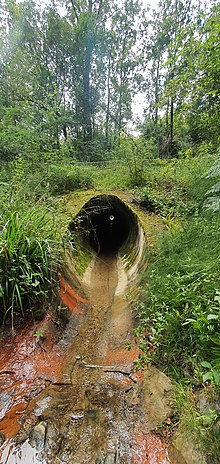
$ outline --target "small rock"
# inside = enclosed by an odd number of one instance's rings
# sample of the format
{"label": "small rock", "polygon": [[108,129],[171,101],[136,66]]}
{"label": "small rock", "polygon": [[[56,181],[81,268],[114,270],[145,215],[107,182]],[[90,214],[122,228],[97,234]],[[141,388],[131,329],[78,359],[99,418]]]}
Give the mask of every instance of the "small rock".
{"label": "small rock", "polygon": [[134,406],[138,405],[140,402],[140,401],[137,395],[135,394],[134,394],[131,399],[131,404]]}
{"label": "small rock", "polygon": [[139,405],[140,401],[140,398],[138,396],[137,391],[133,391],[133,390],[134,389],[130,390],[130,393],[127,398],[127,402],[128,408],[132,408],[138,405]]}
{"label": "small rock", "polygon": [[193,440],[177,432],[174,436],[173,444],[174,448],[175,449],[179,452],[182,458],[183,459],[184,459],[186,464],[207,464],[207,462],[205,457],[202,452],[198,447],[193,441]]}
{"label": "small rock", "polygon": [[47,426],[46,422],[39,422],[41,423],[37,424],[31,432],[30,435],[29,442],[32,447],[39,451],[39,450],[43,449],[45,442]]}
{"label": "small rock", "polygon": [[172,384],[169,378],[163,373],[153,366],[146,369],[144,374],[143,389],[142,397],[144,410],[151,430],[166,420],[167,418],[172,416],[172,411],[174,403],[173,393],[173,389]]}
{"label": "small rock", "polygon": [[76,414],[71,414],[70,416],[72,420],[77,420],[85,418],[84,417],[84,413],[80,413]]}
{"label": "small rock", "polygon": [[10,408],[12,404],[13,400],[12,399],[12,395],[7,392],[8,391],[4,391],[0,393],[0,419],[2,419],[6,413]]}
{"label": "small rock", "polygon": [[61,448],[63,437],[61,430],[61,428],[56,427],[54,424],[49,422],[47,426],[47,430],[46,437],[45,446],[44,448],[47,455],[49,456],[53,455],[53,456],[58,454]]}
{"label": "small rock", "polygon": [[36,407],[33,412],[37,416],[41,416],[43,413],[48,407],[51,400],[51,396],[46,396],[37,402]]}

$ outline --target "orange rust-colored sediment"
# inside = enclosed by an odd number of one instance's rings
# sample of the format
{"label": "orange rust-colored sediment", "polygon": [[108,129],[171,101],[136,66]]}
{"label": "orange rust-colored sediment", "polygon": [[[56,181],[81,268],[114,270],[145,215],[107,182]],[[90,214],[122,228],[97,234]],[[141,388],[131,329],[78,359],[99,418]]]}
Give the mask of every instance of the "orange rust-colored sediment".
{"label": "orange rust-colored sediment", "polygon": [[133,373],[132,374],[132,380],[138,383],[142,383],[144,380],[144,370],[142,369],[137,371]]}
{"label": "orange rust-colored sediment", "polygon": [[74,313],[79,315],[83,315],[83,310],[80,306],[79,303],[88,303],[88,300],[84,298],[77,294],[67,281],[63,278],[61,274],[59,274],[59,281],[60,285],[59,294],[60,298],[64,305],[68,307]]}
{"label": "orange rust-colored sediment", "polygon": [[147,434],[147,435],[141,432],[138,432],[134,439],[133,453],[132,460],[132,464],[171,464],[168,454],[167,448],[166,446],[159,437],[152,433]]}
{"label": "orange rust-colored sediment", "polygon": [[[0,364],[0,431],[4,433],[6,439],[12,437],[16,434],[20,427],[18,420],[21,416],[22,412],[27,408],[30,401],[45,388],[47,381],[56,382],[62,378],[62,368],[66,354],[61,349],[59,343],[55,340],[54,327],[54,323],[51,315],[47,314],[35,328],[33,325],[33,320],[29,320],[24,327],[20,327],[17,333],[13,336],[6,335],[0,343],[0,351],[1,351]],[[35,337],[39,333],[40,335]]]}
{"label": "orange rust-colored sediment", "polygon": [[168,452],[166,446],[161,440],[159,437],[153,434],[148,434],[146,438],[146,464],[170,464],[170,461],[168,456]]}
{"label": "orange rust-colored sediment", "polygon": [[18,421],[21,416],[22,413],[26,411],[27,407],[27,402],[22,402],[18,404],[15,404],[5,416],[3,420],[0,423],[0,430],[4,435],[5,439],[8,439],[16,435],[20,428],[20,425]]}
{"label": "orange rust-colored sediment", "polygon": [[[40,393],[46,386],[48,381],[54,383],[62,380],[63,369],[67,355],[68,350],[63,348],[56,336],[57,330],[52,316],[49,312],[35,327],[32,320],[28,320],[24,326],[19,328],[13,337],[6,334],[0,343],[0,350],[1,354],[0,361],[0,431],[4,433],[5,438],[11,438],[17,433],[20,427],[18,420],[22,416],[22,411],[26,409],[34,397]],[[89,301],[79,296],[66,280],[60,275],[60,297],[62,301],[74,314],[83,315],[82,303],[86,303]]]}
{"label": "orange rust-colored sediment", "polygon": [[134,362],[138,360],[138,357],[141,351],[137,348],[132,348],[131,350],[120,348],[122,349],[117,349],[109,351],[107,353],[105,357],[104,362],[105,365],[118,364],[122,364],[126,365]]}

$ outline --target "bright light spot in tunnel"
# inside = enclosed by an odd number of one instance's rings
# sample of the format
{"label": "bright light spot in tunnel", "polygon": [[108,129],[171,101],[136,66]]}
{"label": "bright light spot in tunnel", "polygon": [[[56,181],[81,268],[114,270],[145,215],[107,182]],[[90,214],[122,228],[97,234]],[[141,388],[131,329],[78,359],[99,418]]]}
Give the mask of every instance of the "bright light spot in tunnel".
{"label": "bright light spot in tunnel", "polygon": [[74,220],[70,225],[70,229],[76,232],[82,245],[98,254],[109,255],[115,255],[123,249],[123,250],[127,247],[131,247],[137,238],[138,230],[138,226],[136,218],[132,211],[119,199],[115,196],[107,195],[101,195],[90,199],[83,207]]}

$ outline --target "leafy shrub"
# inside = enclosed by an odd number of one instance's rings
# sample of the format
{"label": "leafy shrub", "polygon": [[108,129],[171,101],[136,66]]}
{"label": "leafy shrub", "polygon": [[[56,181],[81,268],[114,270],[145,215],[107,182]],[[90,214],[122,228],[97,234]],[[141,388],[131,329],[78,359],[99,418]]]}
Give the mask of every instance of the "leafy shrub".
{"label": "leafy shrub", "polygon": [[93,187],[93,183],[91,174],[88,170],[84,170],[77,166],[71,166],[51,165],[48,179],[49,185],[49,189],[52,194],[60,194],[76,190],[76,189]]}
{"label": "leafy shrub", "polygon": [[154,160],[156,161],[147,167],[145,177],[147,186],[165,194],[170,197],[174,196],[183,200],[188,198],[202,203],[204,199],[204,195],[211,184],[208,180],[205,180],[204,175],[213,164],[214,158],[212,155],[208,156],[180,159],[173,159],[168,161],[160,160]]}
{"label": "leafy shrub", "polygon": [[158,213],[165,217],[182,216],[192,214],[197,208],[203,205],[204,195],[211,182],[204,180],[204,174],[213,162],[213,158],[207,156],[202,157],[196,157],[192,159],[173,159],[168,161],[158,160],[148,164],[145,169],[145,186],[139,189],[138,193],[141,205],[150,211]]}
{"label": "leafy shrub", "polygon": [[[177,382],[175,385],[174,391],[176,403],[176,418],[178,418],[178,433],[185,438],[185,442],[194,443],[197,449],[201,451],[206,457],[206,462],[212,464],[219,464],[220,446],[220,431],[218,417],[218,393],[208,387],[197,391],[193,390],[192,385],[183,385]],[[201,397],[203,406],[201,408]]]}
{"label": "leafy shrub", "polygon": [[53,215],[45,206],[41,204],[33,206],[27,206],[24,202],[22,207],[15,201],[4,203],[0,219],[0,227],[1,231],[0,242],[0,303],[1,309],[0,316],[0,320],[3,326],[7,316],[11,316],[12,328],[13,328],[14,319],[16,315],[24,316],[26,311],[31,311],[39,306],[50,294],[59,255],[58,250],[59,237]]}
{"label": "leafy shrub", "polygon": [[[213,180],[212,185],[210,189],[206,192],[206,199],[204,203],[204,207],[215,212],[220,210],[220,180],[219,182],[220,174],[220,161],[218,158],[218,160],[209,170],[206,174],[206,179]],[[214,181],[214,186],[213,184]]]}
{"label": "leafy shrub", "polygon": [[163,185],[164,190],[160,190],[153,188],[145,187],[139,190],[139,197],[140,205],[149,211],[157,213],[165,217],[180,216],[185,213],[189,213],[193,211],[195,207],[195,205],[193,201],[189,199],[184,189],[174,184],[171,192],[166,192]]}
{"label": "leafy shrub", "polygon": [[147,187],[145,187],[140,190],[140,204],[149,211],[156,212],[163,212],[165,205],[164,199],[161,193],[157,192],[154,190]]}
{"label": "leafy shrub", "polygon": [[77,164],[73,164],[72,160],[67,157],[61,159],[57,154],[46,153],[41,156],[40,154],[34,155],[30,158],[19,155],[12,161],[7,164],[6,174],[14,191],[19,191],[25,197],[32,200],[41,198],[44,194],[45,197],[52,195],[60,194],[76,190],[82,188],[88,188],[93,186],[93,172],[91,168],[78,166]]}

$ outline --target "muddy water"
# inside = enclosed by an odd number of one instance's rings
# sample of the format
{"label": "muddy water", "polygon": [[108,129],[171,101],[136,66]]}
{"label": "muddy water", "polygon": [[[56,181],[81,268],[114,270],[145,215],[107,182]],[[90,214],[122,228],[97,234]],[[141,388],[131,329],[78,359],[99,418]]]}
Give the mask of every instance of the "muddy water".
{"label": "muddy water", "polygon": [[8,443],[3,447],[1,462],[9,464],[22,463],[59,464],[63,463],[74,464],[110,464],[114,463],[127,464],[137,463],[144,464],[166,464],[170,463],[166,449],[158,438],[148,433],[153,429],[149,423],[147,413],[142,406],[142,375],[134,373],[133,361],[138,360],[138,349],[127,351],[125,347],[126,341],[132,338],[132,314],[126,298],[126,274],[115,257],[96,257],[82,280],[90,302],[89,308],[78,324],[78,330],[64,363],[62,378],[49,384],[36,399],[23,418],[21,429],[15,440]]}

